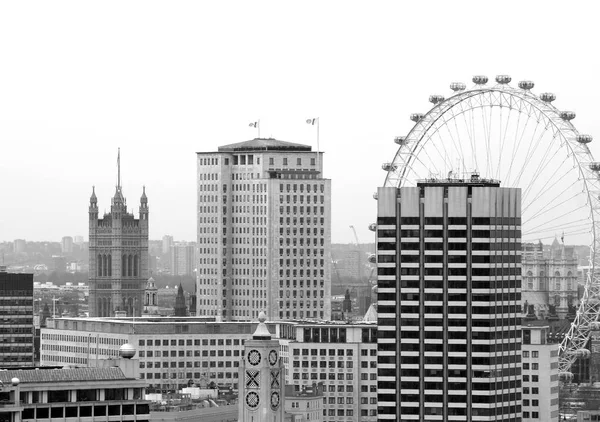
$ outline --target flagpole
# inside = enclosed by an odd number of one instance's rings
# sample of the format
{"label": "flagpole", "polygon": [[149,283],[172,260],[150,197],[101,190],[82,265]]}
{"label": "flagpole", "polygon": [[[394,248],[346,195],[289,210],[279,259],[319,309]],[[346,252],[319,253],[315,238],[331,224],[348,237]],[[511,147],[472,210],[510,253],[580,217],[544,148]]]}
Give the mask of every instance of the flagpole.
{"label": "flagpole", "polygon": [[260,119],[258,119],[258,125],[257,123],[258,129],[258,138],[260,138]]}

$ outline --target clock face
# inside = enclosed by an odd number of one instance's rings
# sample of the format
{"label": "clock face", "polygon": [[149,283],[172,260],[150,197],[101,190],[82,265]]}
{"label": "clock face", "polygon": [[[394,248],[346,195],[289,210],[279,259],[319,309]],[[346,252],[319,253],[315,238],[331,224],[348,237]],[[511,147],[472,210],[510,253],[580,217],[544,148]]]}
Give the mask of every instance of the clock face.
{"label": "clock face", "polygon": [[271,350],[268,357],[270,365],[273,366],[277,364],[278,358],[278,354],[276,350]]}
{"label": "clock face", "polygon": [[273,392],[272,391],[270,400],[271,402],[271,407],[274,411],[275,410],[279,407],[280,401],[280,396],[278,392]]}
{"label": "clock face", "polygon": [[249,351],[247,358],[249,363],[254,366],[258,365],[261,361],[261,355],[259,351],[254,349]]}
{"label": "clock face", "polygon": [[260,400],[259,395],[255,392],[249,392],[246,396],[246,403],[249,408],[254,409],[259,406]]}

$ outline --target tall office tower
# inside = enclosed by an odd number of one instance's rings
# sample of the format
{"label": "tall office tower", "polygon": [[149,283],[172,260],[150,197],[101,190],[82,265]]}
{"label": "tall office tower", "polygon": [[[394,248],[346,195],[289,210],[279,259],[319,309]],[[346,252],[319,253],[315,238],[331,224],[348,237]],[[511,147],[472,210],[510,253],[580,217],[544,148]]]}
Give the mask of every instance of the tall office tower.
{"label": "tall office tower", "polygon": [[171,246],[173,245],[173,236],[169,235],[164,235],[162,239],[162,253],[166,255],[167,254],[169,254],[171,250]]}
{"label": "tall office tower", "polygon": [[61,252],[66,255],[69,255],[73,253],[73,244],[74,242],[72,237],[70,236],[66,236],[62,238],[61,243]]}
{"label": "tall office tower", "polygon": [[224,320],[239,321],[256,319],[259,309],[265,309],[269,320],[303,318],[330,319],[331,275],[330,271],[331,223],[330,211],[331,181],[322,177],[322,153],[312,151],[310,146],[269,139],[256,139],[219,147],[218,152],[197,153],[197,173],[198,191],[197,208],[198,286],[197,316],[212,315]]}
{"label": "tall office tower", "polygon": [[7,273],[5,266],[0,266],[0,313],[2,317],[0,321],[0,336],[1,340],[0,347],[0,367],[21,367],[34,365],[34,335],[33,312],[33,274],[24,274]]}
{"label": "tall office tower", "polygon": [[141,316],[144,303],[144,293],[148,276],[148,223],[149,211],[145,188],[140,200],[139,219],[135,219],[133,213],[128,213],[120,182],[120,170],[115,194],[112,199],[111,212],[99,219],[98,214],[97,198],[94,189],[90,199],[89,216],[89,313],[91,317],[105,317],[114,316],[116,311],[125,311],[128,316]]}
{"label": "tall office tower", "polygon": [[195,250],[196,248],[194,244],[180,243],[171,246],[170,256],[171,256],[170,274],[174,276],[189,276],[194,275],[195,263]]}
{"label": "tall office tower", "polygon": [[416,187],[384,187],[378,189],[377,243],[378,277],[378,417],[380,421],[395,420],[442,421],[521,421],[521,270],[520,266],[521,218],[521,191],[517,188],[501,188],[499,182],[480,178],[474,174],[470,180],[451,179],[419,181]]}

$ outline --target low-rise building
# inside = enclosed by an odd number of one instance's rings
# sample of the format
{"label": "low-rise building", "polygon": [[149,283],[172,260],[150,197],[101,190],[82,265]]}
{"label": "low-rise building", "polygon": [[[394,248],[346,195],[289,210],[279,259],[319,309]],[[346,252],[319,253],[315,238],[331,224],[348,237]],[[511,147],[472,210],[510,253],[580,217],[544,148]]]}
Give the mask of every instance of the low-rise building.
{"label": "low-rise building", "polygon": [[283,350],[287,352],[286,375],[286,383],[293,386],[294,390],[299,392],[320,382],[324,383],[322,415],[324,422],[335,421],[358,420],[366,422],[377,420],[377,326],[373,323],[362,323],[352,324],[342,323],[300,322],[292,328],[296,331],[294,339],[282,339]]}
{"label": "low-rise building", "polygon": [[543,421],[558,422],[559,414],[559,371],[558,367],[559,345],[547,343],[546,338],[550,327],[531,324],[522,328],[522,412],[523,422]]}
{"label": "low-rise building", "polygon": [[[238,369],[245,340],[250,339],[258,322],[217,322],[206,317],[183,317],[179,318],[159,317],[137,318],[69,318],[49,319],[41,334],[41,365],[60,365],[87,366],[91,359],[107,359],[116,357],[120,346],[126,342],[138,348],[140,377],[148,382],[148,392],[172,392],[193,384],[197,385],[213,383],[238,389]],[[291,322],[266,323],[277,338],[293,339],[296,332],[283,326],[292,327]]]}
{"label": "low-rise building", "polygon": [[305,387],[297,392],[293,385],[286,385],[285,390],[285,414],[294,415],[294,422],[319,422],[323,421],[322,409],[323,410],[324,387],[322,382],[309,387]]}
{"label": "low-rise building", "polygon": [[128,345],[122,349],[122,356],[118,359],[93,362],[94,367],[61,369],[54,368],[0,371],[0,420],[13,422],[28,421],[86,421],[90,422],[101,421],[130,421],[147,422],[149,418],[149,402],[144,400],[145,382],[137,377],[139,370],[136,360],[131,358],[136,351]]}

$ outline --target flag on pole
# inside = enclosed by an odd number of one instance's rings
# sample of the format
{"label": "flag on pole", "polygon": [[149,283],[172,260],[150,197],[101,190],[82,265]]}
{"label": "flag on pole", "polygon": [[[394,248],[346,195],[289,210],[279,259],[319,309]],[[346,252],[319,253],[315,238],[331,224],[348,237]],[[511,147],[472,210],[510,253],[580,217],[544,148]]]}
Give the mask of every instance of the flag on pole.
{"label": "flag on pole", "polygon": [[249,127],[252,127],[257,128],[258,126],[258,122],[251,122],[249,125]]}
{"label": "flag on pole", "polygon": [[315,118],[311,119],[307,119],[306,122],[308,124],[314,125],[317,119]]}
{"label": "flag on pole", "polygon": [[561,240],[564,245],[564,230],[561,237]]}

